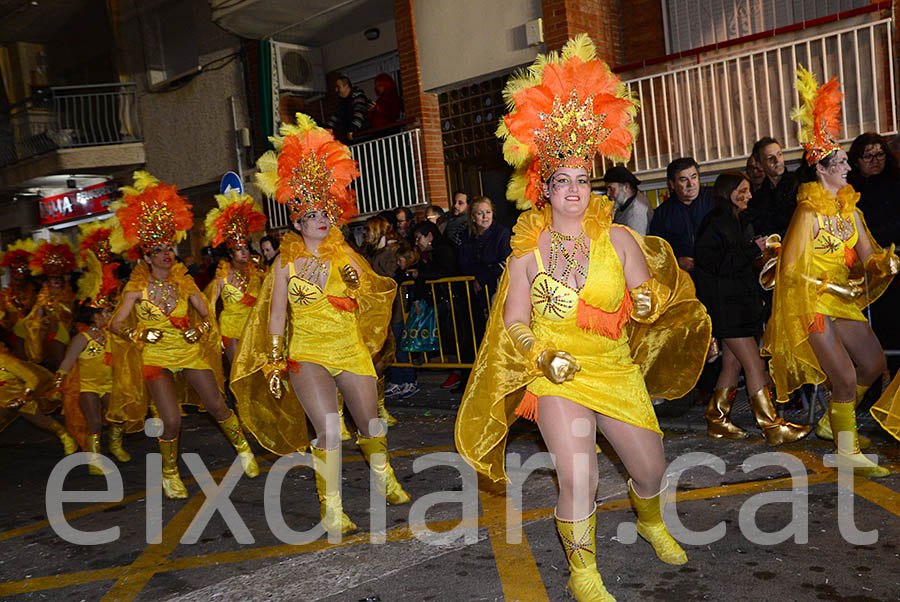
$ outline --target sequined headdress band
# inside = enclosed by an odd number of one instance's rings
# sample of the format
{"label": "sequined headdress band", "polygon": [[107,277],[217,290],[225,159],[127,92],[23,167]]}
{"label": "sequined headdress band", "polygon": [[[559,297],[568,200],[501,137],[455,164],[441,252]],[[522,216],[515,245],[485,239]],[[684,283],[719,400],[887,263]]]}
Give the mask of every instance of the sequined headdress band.
{"label": "sequined headdress band", "polygon": [[814,75],[798,64],[796,86],[800,99],[800,105],[792,110],[791,118],[799,124],[798,138],[806,152],[806,159],[809,165],[813,165],[842,147],[837,141],[841,131],[841,101],[843,96],[836,76],[820,88]]}

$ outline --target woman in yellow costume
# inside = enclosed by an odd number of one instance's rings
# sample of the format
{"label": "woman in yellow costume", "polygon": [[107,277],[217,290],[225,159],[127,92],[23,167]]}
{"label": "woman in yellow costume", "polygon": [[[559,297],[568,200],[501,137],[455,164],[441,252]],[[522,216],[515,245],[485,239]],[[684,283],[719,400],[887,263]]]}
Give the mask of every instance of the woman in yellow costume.
{"label": "woman in yellow costume", "polygon": [[[763,354],[771,356],[770,368],[778,401],[787,401],[789,394],[804,384],[830,381],[832,396],[826,414],[816,427],[817,436],[836,441],[838,459],[862,476],[886,477],[891,471],[868,460],[859,450],[868,443],[857,435],[855,407],[875,380],[885,371],[886,359],[879,343],[861,310],[881,295],[900,267],[894,248],[881,249],[869,233],[861,212],[855,207],[859,196],[846,181],[850,169],[846,153],[836,141],[840,131],[840,108],[842,96],[836,77],[818,89],[814,75],[799,66],[796,87],[802,103],[791,115],[800,125],[800,139],[806,151],[795,211],[784,240],[776,268],[772,317],[765,332]],[[889,407],[897,389],[896,383],[879,399],[878,408]],[[848,433],[842,437],[835,436],[842,431]]]}
{"label": "woman in yellow costume", "polygon": [[[96,455],[101,453],[101,434],[104,416],[109,405],[113,382],[111,343],[108,328],[112,311],[119,296],[120,284],[115,274],[119,264],[110,260],[108,238],[111,232],[109,228],[97,228],[80,241],[84,271],[78,282],[77,305],[74,319],[78,333],[74,336],[56,373],[55,386],[63,390],[66,426],[84,450],[93,455],[89,468],[90,474],[101,475],[105,472],[96,460]],[[111,422],[109,433],[109,451],[119,462],[129,462],[132,457],[123,449],[123,438],[127,424],[120,422]],[[92,250],[96,245],[105,262]]]}
{"label": "woman in yellow costume", "polygon": [[32,273],[37,276],[43,275],[46,280],[38,294],[35,304],[25,320],[25,347],[28,357],[32,362],[45,364],[53,370],[57,368],[64,355],[71,338],[70,331],[74,306],[74,293],[67,279],[76,266],[74,250],[68,240],[58,237],[54,237],[49,240],[40,241],[30,263]]}
{"label": "woman in yellow costume", "polygon": [[221,297],[223,308],[218,318],[220,330],[227,360],[233,363],[242,331],[259,294],[262,274],[256,264],[250,261],[250,235],[265,230],[266,217],[249,194],[238,195],[235,191],[227,195],[216,195],[218,206],[208,213],[205,222],[207,241],[214,246],[226,244],[231,261],[220,260],[214,279],[204,291],[211,309],[215,309],[217,300]]}
{"label": "woman in yellow costume", "polygon": [[[259,159],[257,182],[262,191],[290,207],[294,229],[282,238],[280,256],[267,275],[258,302],[245,329],[231,375],[232,385],[243,421],[264,447],[281,455],[312,447],[322,523],[330,534],[349,533],[357,528],[343,512],[340,491],[340,431],[327,417],[338,415],[337,386],[359,430],[357,441],[376,478],[377,489],[393,505],[411,501],[397,481],[387,457],[386,428],[377,418],[376,374],[371,356],[385,343],[396,286],[392,280],[377,275],[363,258],[347,246],[337,225],[356,214],[355,193],[347,187],[359,172],[347,148],[305,114],[297,114],[297,126],[283,125],[280,137],[272,138],[278,152],[268,152]],[[306,438],[306,415],[311,421],[317,437],[309,443]],[[282,376],[288,376],[291,395],[283,395]]]}
{"label": "woman in yellow costume", "polygon": [[559,53],[539,57],[534,65],[510,79],[504,92],[510,111],[498,130],[506,158],[515,168],[506,196],[528,210],[519,217],[511,243],[513,254],[500,281],[483,341],[456,419],[456,443],[461,454],[479,471],[496,481],[505,480],[504,449],[509,427],[519,415],[535,421],[555,463],[560,489],[554,518],[571,569],[567,588],[579,601],[614,600],[604,586],[596,565],[595,498],[598,480],[595,446],[597,428],[609,440],[630,474],[629,493],[638,515],[637,529],[666,564],[683,564],[688,558],[668,532],[661,518],[666,464],[661,435],[649,395],[677,398],[693,388],[702,368],[710,337],[710,321],[695,296],[689,277],[679,268],[668,244],[657,238],[640,236],[625,227],[611,225],[612,203],[604,196],[592,196],[589,171],[596,153],[624,161],[630,154],[635,128],[636,103],[606,64],[596,58],[594,45],[586,35],[579,35]]}
{"label": "woman in yellow costume", "polygon": [[238,418],[225,404],[219,335],[205,300],[182,263],[176,263],[174,246],[194,224],[191,207],[177,192],[175,186],[159,182],[148,173],[139,171],[134,174],[134,187],[123,187],[123,198],[113,205],[116,222],[110,239],[113,252],[129,251],[129,257],[142,259],[134,269],[110,324],[110,330],[117,335],[113,340],[114,374],[113,396],[123,396],[114,409],[110,407],[109,420],[116,422],[142,420],[148,410],[143,383],[154,401],[163,423],[159,446],[162,457],[162,484],[168,498],[186,498],[188,494],[177,467],[178,443],[181,421],[174,375],[180,371],[238,453],[246,475],[252,478],[260,473],[255,458],[243,434]]}
{"label": "woman in yellow costume", "polygon": [[0,260],[0,267],[10,268],[10,284],[0,292],[0,310],[4,315],[0,322],[5,330],[10,333],[9,346],[11,352],[22,360],[26,358],[24,340],[26,335],[25,320],[33,307],[36,299],[36,288],[30,278],[30,271],[29,264],[37,245],[32,239],[21,239],[10,245]]}

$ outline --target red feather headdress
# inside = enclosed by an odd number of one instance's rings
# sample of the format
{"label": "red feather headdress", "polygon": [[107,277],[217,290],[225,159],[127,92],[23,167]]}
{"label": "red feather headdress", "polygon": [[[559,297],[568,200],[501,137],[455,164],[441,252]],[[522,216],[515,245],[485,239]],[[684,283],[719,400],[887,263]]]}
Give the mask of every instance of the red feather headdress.
{"label": "red feather headdress", "polygon": [[233,248],[247,245],[251,234],[265,230],[266,218],[260,208],[249,194],[238,195],[237,191],[232,191],[227,195],[215,195],[219,207],[211,210],[206,216],[205,223],[207,241],[216,246],[225,243],[229,248]]}
{"label": "red feather headdress", "polygon": [[74,250],[70,242],[63,238],[55,236],[48,240],[41,240],[30,260],[30,267],[33,275],[61,276],[71,272],[76,267],[76,260]]}
{"label": "red feather headdress", "polygon": [[112,229],[107,220],[90,222],[79,225],[79,236],[78,243],[80,256],[82,261],[86,261],[86,251],[91,250],[103,264],[108,263],[112,260],[112,256],[109,239],[112,233]]}
{"label": "red feather headdress", "polygon": [[5,253],[0,256],[0,267],[6,267],[10,268],[11,272],[24,274],[28,272],[31,259],[37,247],[36,243],[31,239],[20,239],[10,245]]}

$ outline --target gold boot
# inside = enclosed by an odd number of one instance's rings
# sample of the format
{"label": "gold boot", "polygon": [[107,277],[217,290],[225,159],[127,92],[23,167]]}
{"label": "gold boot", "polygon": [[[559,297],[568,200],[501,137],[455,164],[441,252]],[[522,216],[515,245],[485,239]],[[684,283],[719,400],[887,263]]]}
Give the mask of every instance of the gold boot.
{"label": "gold boot", "polygon": [[167,498],[172,499],[184,499],[188,497],[188,492],[186,487],[182,481],[179,474],[177,462],[178,454],[178,437],[169,440],[159,439],[158,442],[160,451],[162,458],[162,483],[164,492]]}
{"label": "gold boot", "polygon": [[90,460],[88,466],[90,475],[102,476],[106,474],[106,472],[99,463],[99,456],[101,453],[101,438],[100,434],[90,434],[87,439],[85,451],[91,454]]}
{"label": "gold boot", "polygon": [[[405,504],[411,501],[409,494],[404,490],[397,480],[388,459],[386,440],[386,435],[366,438],[361,435],[357,435],[357,443],[361,449],[365,458],[376,477],[376,486],[379,493],[385,496],[386,500],[393,505]],[[377,460],[373,458],[373,454],[382,454]]]}
{"label": "gold boot", "polygon": [[[860,451],[856,431],[857,427],[856,422],[855,405],[854,401],[840,402],[832,400],[829,405],[829,417],[833,430],[838,436],[835,437],[838,458],[839,463],[851,466],[855,474],[868,477],[881,478],[891,474],[890,470],[874,463],[867,459]],[[842,431],[849,433],[850,437],[840,437]]]}
{"label": "gold boot", "polygon": [[397,423],[397,419],[390,415],[385,406],[385,379],[383,375],[377,379],[377,401],[378,399],[377,411],[378,417],[389,427],[395,426]]}
{"label": "gold boot", "polygon": [[338,412],[340,424],[340,436],[342,441],[348,441],[352,439],[352,435],[345,424],[344,415],[344,399],[339,389],[337,393],[338,399]]}
{"label": "gold boot", "polygon": [[750,405],[753,412],[767,442],[771,446],[776,446],[796,441],[806,436],[812,429],[811,425],[802,426],[785,421],[782,417],[778,417],[770,395],[769,387],[765,386],[750,397]]}
{"label": "gold boot", "polygon": [[79,447],[77,443],[62,424],[51,418],[49,418],[50,422],[49,430],[59,438],[64,447],[64,451],[65,455],[69,455],[78,451]]}
{"label": "gold boot", "polygon": [[730,418],[730,414],[736,393],[736,387],[728,387],[721,389],[717,389],[711,397],[705,413],[708,435],[715,438],[742,439],[749,437],[749,433],[743,429],[733,424]]}
{"label": "gold boot", "polygon": [[641,498],[634,489],[633,482],[629,478],[629,496],[638,516],[637,527],[638,534],[652,545],[659,559],[668,564],[675,565],[685,564],[688,560],[686,554],[674,538],[669,534],[662,518],[662,513],[665,502],[666,484],[662,487],[661,491],[651,498]]}
{"label": "gold boot", "polygon": [[595,539],[596,519],[596,505],[590,515],[582,519],[573,521],[561,519],[554,513],[557,530],[563,545],[569,567],[570,575],[567,585],[567,592],[580,602],[615,602],[615,598],[606,590],[596,565],[596,543]]}
{"label": "gold boot", "polygon": [[[833,434],[829,418],[830,411],[826,410],[816,426],[815,433],[818,438],[830,441],[834,440]],[[870,386],[865,386],[857,385],[857,391],[856,400],[854,408],[858,407]],[[862,435],[857,435],[858,439],[858,444],[860,449],[868,449],[872,444],[871,439]]]}
{"label": "gold boot", "polygon": [[155,403],[151,400],[148,405],[148,407],[151,418],[160,419],[160,415]]}
{"label": "gold boot", "polygon": [[109,429],[109,451],[119,462],[126,463],[131,461],[131,455],[123,448],[123,438],[125,433],[126,427],[124,423],[111,423]]}
{"label": "gold boot", "polygon": [[310,447],[314,460],[316,487],[320,503],[320,517],[326,530],[330,534],[347,534],[357,530],[357,527],[342,510],[342,503],[340,490],[341,468],[339,457],[339,447],[328,450],[311,445]]}
{"label": "gold boot", "polygon": [[244,435],[238,417],[233,411],[230,417],[223,421],[218,422],[219,427],[237,452],[241,462],[245,475],[250,478],[254,478],[259,475],[259,469],[254,455]]}

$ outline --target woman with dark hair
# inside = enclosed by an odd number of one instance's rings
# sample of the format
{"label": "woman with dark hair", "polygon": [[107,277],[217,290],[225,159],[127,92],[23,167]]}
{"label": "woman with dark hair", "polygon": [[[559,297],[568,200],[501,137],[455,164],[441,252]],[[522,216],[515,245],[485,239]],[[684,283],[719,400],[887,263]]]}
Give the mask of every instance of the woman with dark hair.
{"label": "woman with dark hair", "polygon": [[847,180],[860,195],[857,206],[864,214],[873,236],[880,245],[900,244],[900,184],[900,171],[897,158],[890,149],[885,138],[875,133],[868,132],[857,137],[851,145],[848,155],[851,170]]}
{"label": "woman with dark hair", "polygon": [[[883,478],[891,471],[870,461],[859,449],[866,443],[856,432],[855,406],[886,367],[886,356],[861,310],[880,296],[900,267],[894,248],[881,249],[866,227],[864,219],[855,207],[860,195],[847,182],[850,166],[846,154],[837,142],[841,95],[836,77],[819,89],[813,75],[800,67],[797,86],[803,105],[792,113],[801,126],[800,138],[806,150],[798,175],[802,183],[798,191],[796,209],[785,236],[776,271],[772,315],[765,333],[763,353],[772,357],[770,368],[779,401],[786,401],[791,392],[806,383],[820,384],[830,380],[832,397],[827,412],[815,429],[819,437],[835,440],[839,465],[851,467],[860,475]],[[889,407],[893,400],[883,395],[879,407]]]}
{"label": "woman with dark hair", "polygon": [[260,249],[264,258],[264,263],[266,267],[270,266],[275,260],[279,253],[280,242],[277,236],[267,235],[261,238],[259,243]]}
{"label": "woman with dark hair", "polygon": [[33,362],[43,364],[52,370],[56,369],[61,361],[71,339],[70,330],[74,305],[74,291],[68,282],[76,263],[74,251],[67,239],[55,236],[50,240],[41,240],[30,260],[32,273],[45,276],[45,281],[29,314],[24,320],[25,330],[25,349],[29,359]]}
{"label": "woman with dark hair", "polygon": [[751,409],[767,442],[774,446],[798,440],[808,434],[812,427],[792,424],[777,416],[768,388],[769,380],[765,363],[760,356],[757,337],[761,336],[764,316],[762,297],[754,261],[765,248],[766,239],[751,237],[749,224],[743,225],[740,218],[752,195],[750,180],[744,173],[726,172],[716,178],[714,189],[717,205],[702,221],[696,236],[694,277],[698,296],[705,306],[712,320],[713,336],[722,341],[722,365],[713,396],[706,409],[707,433],[714,438],[743,439],[749,434],[732,423],[730,414],[740,374],[743,368]]}

